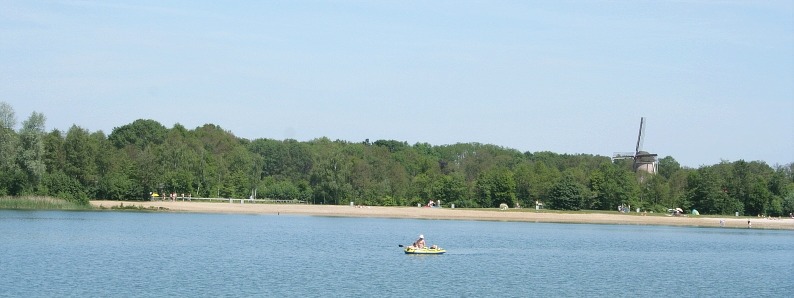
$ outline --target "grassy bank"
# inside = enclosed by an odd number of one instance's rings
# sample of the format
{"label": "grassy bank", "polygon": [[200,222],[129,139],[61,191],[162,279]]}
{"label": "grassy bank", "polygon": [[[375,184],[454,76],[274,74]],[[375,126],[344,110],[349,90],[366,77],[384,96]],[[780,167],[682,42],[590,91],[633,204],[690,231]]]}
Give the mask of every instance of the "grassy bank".
{"label": "grassy bank", "polygon": [[169,209],[165,207],[155,207],[153,206],[145,207],[142,205],[139,206],[134,204],[126,205],[122,202],[118,205],[112,205],[108,208],[100,204],[99,206],[94,206],[94,208],[101,210],[108,210],[106,209],[115,210],[121,210],[142,211],[168,211]]}
{"label": "grassy bank", "polygon": [[89,205],[83,205],[57,198],[49,197],[26,196],[22,197],[9,197],[0,197],[0,209],[31,210],[90,210],[93,208]]}

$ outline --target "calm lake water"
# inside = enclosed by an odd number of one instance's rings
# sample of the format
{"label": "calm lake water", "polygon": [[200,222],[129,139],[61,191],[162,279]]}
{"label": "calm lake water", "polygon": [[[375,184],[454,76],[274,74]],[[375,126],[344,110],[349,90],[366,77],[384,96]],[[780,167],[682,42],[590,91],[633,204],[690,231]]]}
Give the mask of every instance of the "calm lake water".
{"label": "calm lake water", "polygon": [[[108,297],[217,296],[364,297],[424,297],[635,296],[794,297],[794,235],[791,231],[643,226],[531,223],[261,215],[111,212],[0,211],[0,297],[60,297],[69,296]],[[428,244],[437,244],[447,249],[448,254],[437,256],[405,255],[397,245],[411,243],[420,232],[426,236]]]}

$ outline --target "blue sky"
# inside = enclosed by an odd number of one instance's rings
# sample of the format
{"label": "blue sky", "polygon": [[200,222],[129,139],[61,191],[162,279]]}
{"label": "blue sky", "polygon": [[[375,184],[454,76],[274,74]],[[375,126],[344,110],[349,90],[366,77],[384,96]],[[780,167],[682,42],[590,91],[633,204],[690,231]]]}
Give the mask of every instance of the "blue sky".
{"label": "blue sky", "polygon": [[781,1],[0,1],[0,100],[12,105],[21,124],[34,110],[47,116],[47,130],[66,130],[74,124],[91,131],[110,131],[138,119],[154,119],[170,128],[177,122],[191,129],[210,122],[245,138],[295,139],[305,141],[321,137],[351,141],[387,139],[441,145],[462,142],[488,143],[519,150],[607,155],[634,149],[640,117],[648,118],[644,149],[663,156],[672,156],[684,166],[695,167],[742,159],[766,161],[769,165],[794,163],[794,1]]}

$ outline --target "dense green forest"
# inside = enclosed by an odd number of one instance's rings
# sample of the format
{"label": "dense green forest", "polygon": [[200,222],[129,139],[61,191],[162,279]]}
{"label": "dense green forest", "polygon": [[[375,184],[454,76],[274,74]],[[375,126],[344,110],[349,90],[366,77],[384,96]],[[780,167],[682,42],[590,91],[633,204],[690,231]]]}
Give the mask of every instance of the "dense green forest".
{"label": "dense green forest", "polygon": [[761,161],[727,161],[694,169],[683,167],[671,156],[659,159],[658,174],[634,173],[630,159],[613,161],[607,156],[542,152],[523,152],[490,144],[462,143],[451,145],[412,144],[394,140],[365,140],[354,142],[321,138],[308,141],[240,138],[216,125],[208,124],[190,130],[178,124],[169,129],[156,121],[142,119],[116,128],[108,135],[100,131],[92,132],[75,125],[65,132],[57,130],[45,131],[45,115],[34,112],[18,127],[13,107],[0,101],[0,196],[40,195],[57,197],[84,204],[90,199],[133,200],[148,199],[151,192],[188,194],[199,197],[248,198],[255,189],[257,198],[304,201],[311,204],[346,204],[350,202],[367,205],[412,206],[440,199],[444,205],[454,204],[459,207],[495,207],[502,203],[534,207],[536,201],[543,202],[546,208],[569,210],[615,210],[620,204],[662,213],[669,208],[696,209],[703,214],[786,215],[794,211],[794,163],[772,167]]}

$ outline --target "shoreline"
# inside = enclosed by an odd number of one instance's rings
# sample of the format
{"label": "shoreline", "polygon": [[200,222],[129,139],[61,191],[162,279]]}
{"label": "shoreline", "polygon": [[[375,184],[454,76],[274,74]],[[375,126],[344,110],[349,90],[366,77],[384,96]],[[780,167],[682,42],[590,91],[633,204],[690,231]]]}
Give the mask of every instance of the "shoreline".
{"label": "shoreline", "polygon": [[625,214],[593,213],[559,213],[539,211],[532,209],[511,209],[504,211],[496,209],[466,209],[403,207],[384,207],[376,206],[356,207],[343,205],[255,204],[170,201],[117,201],[95,200],[89,202],[94,208],[109,208],[123,204],[127,206],[138,206],[148,209],[158,209],[169,212],[220,213],[243,214],[324,216],[353,217],[403,218],[408,219],[469,220],[550,223],[609,224],[705,227],[720,227],[720,221],[724,219],[724,228],[748,228],[747,220],[751,221],[753,229],[794,230],[794,219],[788,218],[775,219],[731,216],[719,217],[677,217],[657,214],[644,216],[636,213]]}

